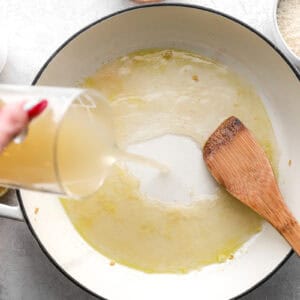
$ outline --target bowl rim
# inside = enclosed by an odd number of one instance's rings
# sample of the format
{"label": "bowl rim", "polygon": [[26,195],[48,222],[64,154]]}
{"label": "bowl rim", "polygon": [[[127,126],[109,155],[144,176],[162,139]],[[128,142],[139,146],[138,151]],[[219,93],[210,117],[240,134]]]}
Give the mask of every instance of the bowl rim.
{"label": "bowl rim", "polygon": [[272,17],[273,25],[275,32],[273,33],[277,36],[274,37],[278,40],[280,40],[281,44],[284,49],[289,55],[293,62],[298,65],[298,63],[300,68],[300,56],[296,55],[292,49],[289,46],[283,36],[281,32],[279,27],[277,15],[278,11],[278,8],[280,4],[281,0],[275,0],[273,6],[273,12]]}
{"label": "bowl rim", "polygon": [[[191,4],[179,3],[154,3],[151,4],[135,6],[126,8],[104,16],[87,25],[72,35],[53,52],[40,69],[31,84],[35,85],[47,67],[60,51],[64,49],[69,43],[75,39],[82,33],[88,30],[94,26],[112,17],[117,16],[130,11],[155,7],[179,7],[197,9],[211,13],[230,20],[249,30],[260,38],[276,51],[287,64],[300,83],[300,74],[289,60],[277,46],[261,33],[254,28],[240,20],[223,12],[203,6]],[[105,300],[107,299],[97,294],[72,277],[63,267],[59,265],[42,243],[34,229],[30,221],[23,203],[20,190],[16,190],[17,199],[19,203],[25,222],[34,238],[37,242],[42,251],[57,269],[72,282],[86,292],[101,300]],[[284,259],[266,276],[259,281],[254,285],[246,290],[242,293],[228,300],[237,300],[253,291],[269,279],[287,262],[289,258],[293,255],[294,251],[291,249]]]}

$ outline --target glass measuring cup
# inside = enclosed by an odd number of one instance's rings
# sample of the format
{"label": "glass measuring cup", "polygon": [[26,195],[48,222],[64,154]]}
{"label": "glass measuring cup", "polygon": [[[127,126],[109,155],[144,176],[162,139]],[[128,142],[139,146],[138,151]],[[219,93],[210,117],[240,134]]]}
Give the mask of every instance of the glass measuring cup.
{"label": "glass measuring cup", "polygon": [[101,186],[109,168],[115,161],[112,155],[112,151],[114,142],[109,105],[101,94],[93,90],[74,88],[57,88],[37,86],[35,87],[0,85],[0,105],[11,102],[22,101],[34,101],[47,98],[48,104],[47,109],[36,119],[31,124],[26,138],[21,144],[11,143],[0,155],[0,183],[6,186],[49,192],[69,196],[76,198],[81,198],[93,193]]}

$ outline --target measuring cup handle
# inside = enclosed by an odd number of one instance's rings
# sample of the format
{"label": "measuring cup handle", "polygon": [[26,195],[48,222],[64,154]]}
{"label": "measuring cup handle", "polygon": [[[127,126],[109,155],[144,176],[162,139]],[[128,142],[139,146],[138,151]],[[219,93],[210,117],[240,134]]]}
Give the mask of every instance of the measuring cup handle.
{"label": "measuring cup handle", "polygon": [[4,204],[0,204],[0,217],[3,217],[20,221],[24,221],[24,219],[23,215],[19,206],[12,206]]}

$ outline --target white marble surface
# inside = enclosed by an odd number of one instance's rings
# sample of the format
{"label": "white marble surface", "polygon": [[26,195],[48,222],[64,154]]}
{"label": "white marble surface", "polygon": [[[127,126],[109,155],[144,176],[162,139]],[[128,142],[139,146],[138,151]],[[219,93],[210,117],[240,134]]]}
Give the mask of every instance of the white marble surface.
{"label": "white marble surface", "polygon": [[[43,63],[63,41],[78,30],[105,15],[133,5],[130,1],[125,0],[0,0],[0,26],[9,36],[7,64],[0,76],[0,83],[30,84]],[[39,248],[25,224],[9,220],[0,219],[0,300],[19,300],[90,299],[95,299],[74,285],[55,268]],[[272,39],[272,32],[271,21],[273,0],[195,0],[180,2],[197,4],[217,9],[232,15],[251,25]],[[283,300],[295,300],[300,299],[300,263],[298,258],[294,255],[272,278],[253,292],[242,298],[244,300],[258,300],[262,299]],[[12,192],[4,201],[14,201],[15,197]],[[0,34],[0,53],[5,44]],[[6,10],[6,19],[2,16]]]}

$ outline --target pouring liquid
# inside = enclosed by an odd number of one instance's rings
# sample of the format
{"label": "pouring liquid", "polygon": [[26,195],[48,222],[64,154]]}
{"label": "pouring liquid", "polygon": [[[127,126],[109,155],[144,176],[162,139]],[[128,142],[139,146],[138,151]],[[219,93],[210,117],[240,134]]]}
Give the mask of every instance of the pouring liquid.
{"label": "pouring liquid", "polygon": [[165,174],[169,173],[169,168],[165,165],[153,159],[143,156],[127,152],[125,152],[119,151],[116,156],[118,161],[128,161],[132,162],[148,167],[158,170],[161,174]]}

